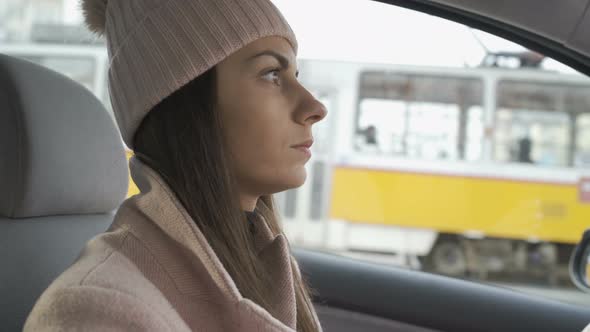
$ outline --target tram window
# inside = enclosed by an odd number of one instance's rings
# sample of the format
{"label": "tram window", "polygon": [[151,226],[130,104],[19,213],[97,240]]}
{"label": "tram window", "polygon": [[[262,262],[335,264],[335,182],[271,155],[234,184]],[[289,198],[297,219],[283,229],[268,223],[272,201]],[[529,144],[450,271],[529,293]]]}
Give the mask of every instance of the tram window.
{"label": "tram window", "polygon": [[96,65],[95,60],[91,58],[79,57],[57,56],[47,56],[23,55],[21,58],[37,63],[62,74],[76,81],[84,86],[91,91],[95,90],[94,82]]}
{"label": "tram window", "polygon": [[427,76],[423,75],[380,72],[365,72],[361,74],[359,104],[357,123],[357,133],[354,144],[357,151],[401,156],[418,159],[439,160],[478,160],[481,155],[481,139],[483,135],[482,96],[483,85],[480,79],[448,76]]}
{"label": "tram window", "polygon": [[561,167],[572,166],[581,162],[586,159],[583,155],[588,153],[588,132],[589,126],[587,116],[582,113],[590,111],[590,86],[577,86],[542,83],[513,81],[506,80],[498,82],[497,97],[497,111],[495,116],[494,157],[495,161],[529,163],[542,166],[556,166]]}

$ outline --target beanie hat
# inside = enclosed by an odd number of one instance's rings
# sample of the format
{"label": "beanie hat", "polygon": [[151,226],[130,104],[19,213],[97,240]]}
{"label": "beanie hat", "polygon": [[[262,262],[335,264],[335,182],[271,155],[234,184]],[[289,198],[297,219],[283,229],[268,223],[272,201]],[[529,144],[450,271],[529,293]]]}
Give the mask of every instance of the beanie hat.
{"label": "beanie hat", "polygon": [[114,113],[124,142],[133,150],[133,138],[142,120],[154,106],[181,87],[213,67],[239,49],[256,40],[264,37],[277,36],[285,38],[297,53],[297,42],[293,31],[276,7],[268,0],[82,0],[82,7],[88,27],[93,31],[106,36],[109,59],[109,92]]}

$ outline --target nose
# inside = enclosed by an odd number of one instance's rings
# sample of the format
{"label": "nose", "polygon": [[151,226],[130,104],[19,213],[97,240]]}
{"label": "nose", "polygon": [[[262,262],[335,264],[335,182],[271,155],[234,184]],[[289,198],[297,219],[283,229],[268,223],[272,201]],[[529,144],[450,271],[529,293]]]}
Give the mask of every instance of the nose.
{"label": "nose", "polygon": [[302,125],[312,125],[320,121],[326,117],[328,112],[325,106],[311,94],[308,90],[301,86],[301,98],[295,114],[295,118],[296,122]]}

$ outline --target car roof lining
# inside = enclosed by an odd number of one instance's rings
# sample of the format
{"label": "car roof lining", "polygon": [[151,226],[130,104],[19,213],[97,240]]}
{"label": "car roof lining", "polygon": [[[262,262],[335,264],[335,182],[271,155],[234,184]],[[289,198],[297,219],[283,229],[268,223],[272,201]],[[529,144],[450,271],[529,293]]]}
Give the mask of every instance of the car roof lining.
{"label": "car roof lining", "polygon": [[[553,40],[562,43],[566,43],[579,24],[583,17],[584,12],[587,7],[588,0],[547,0],[543,1],[533,0],[503,1],[493,0],[433,0],[430,2],[435,2],[440,4],[473,13],[479,13],[491,18],[519,28],[527,30],[533,33]],[[559,22],[559,24],[548,24],[548,22]]]}

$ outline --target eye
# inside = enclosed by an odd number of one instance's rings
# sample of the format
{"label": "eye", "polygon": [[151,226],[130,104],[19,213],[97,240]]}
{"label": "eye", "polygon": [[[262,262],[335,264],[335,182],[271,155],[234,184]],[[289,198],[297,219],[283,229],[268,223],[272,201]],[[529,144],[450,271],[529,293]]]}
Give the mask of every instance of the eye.
{"label": "eye", "polygon": [[269,71],[264,74],[263,74],[262,78],[278,85],[280,85],[280,70],[278,69],[274,69],[270,71]]}

